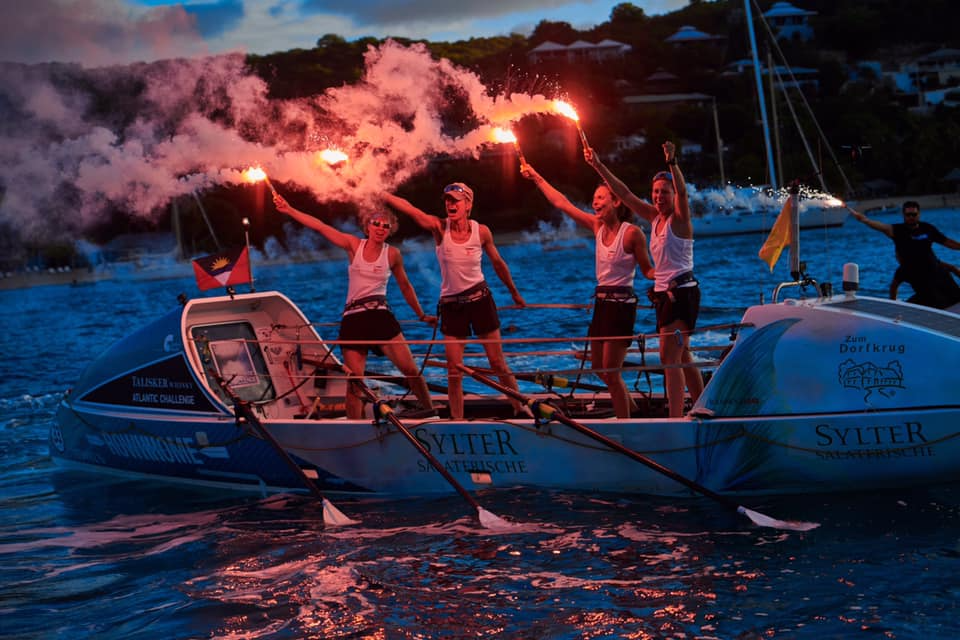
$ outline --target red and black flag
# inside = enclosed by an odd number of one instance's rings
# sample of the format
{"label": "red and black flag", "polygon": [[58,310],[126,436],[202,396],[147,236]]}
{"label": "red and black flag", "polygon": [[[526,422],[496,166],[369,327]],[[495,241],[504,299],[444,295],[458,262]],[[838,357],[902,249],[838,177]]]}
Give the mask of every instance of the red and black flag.
{"label": "red and black flag", "polygon": [[249,254],[246,245],[192,260],[196,279],[199,289],[204,291],[214,288],[251,282]]}

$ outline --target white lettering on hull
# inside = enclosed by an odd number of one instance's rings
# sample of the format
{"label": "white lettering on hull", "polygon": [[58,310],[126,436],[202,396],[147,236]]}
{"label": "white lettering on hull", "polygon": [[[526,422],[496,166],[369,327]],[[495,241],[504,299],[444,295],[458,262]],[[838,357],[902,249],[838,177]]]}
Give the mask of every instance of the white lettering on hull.
{"label": "white lettering on hull", "polygon": [[197,456],[197,452],[191,441],[187,438],[181,437],[163,438],[132,434],[101,434],[103,440],[109,451],[115,455],[122,457],[161,462],[202,465],[204,461]]}

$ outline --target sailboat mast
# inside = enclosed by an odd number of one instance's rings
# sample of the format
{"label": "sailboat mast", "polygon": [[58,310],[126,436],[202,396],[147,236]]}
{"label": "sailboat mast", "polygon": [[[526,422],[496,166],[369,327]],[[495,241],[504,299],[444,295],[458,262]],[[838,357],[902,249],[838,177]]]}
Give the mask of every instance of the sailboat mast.
{"label": "sailboat mast", "polygon": [[752,0],[744,0],[748,32],[750,40],[755,78],[762,123],[769,176],[771,185],[774,190],[778,189],[777,178],[770,136],[770,129],[767,117],[766,103],[761,75],[761,71],[753,23],[751,4]]}

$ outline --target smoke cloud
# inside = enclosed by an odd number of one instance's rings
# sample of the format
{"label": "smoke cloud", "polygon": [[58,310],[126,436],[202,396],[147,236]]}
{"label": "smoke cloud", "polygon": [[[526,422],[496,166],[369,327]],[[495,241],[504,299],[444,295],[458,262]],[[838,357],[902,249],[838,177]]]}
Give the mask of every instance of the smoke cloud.
{"label": "smoke cloud", "polygon": [[[434,60],[422,43],[408,47],[389,41],[366,52],[364,76],[357,84],[335,88],[308,99],[282,101],[269,99],[267,84],[249,70],[240,54],[85,70],[69,65],[0,65],[0,126],[5,142],[0,148],[4,193],[0,208],[0,225],[33,242],[74,236],[120,212],[133,218],[157,219],[171,199],[218,185],[244,184],[244,169],[260,165],[274,184],[288,184],[310,190],[318,199],[373,202],[382,190],[392,190],[423,170],[433,157],[475,157],[491,140],[491,127],[506,125],[526,115],[553,111],[550,98],[540,95],[492,95],[476,75],[445,60]],[[344,151],[350,159],[333,167],[319,160],[316,153],[330,146]],[[445,122],[451,102],[457,102],[469,116],[465,122]]]}

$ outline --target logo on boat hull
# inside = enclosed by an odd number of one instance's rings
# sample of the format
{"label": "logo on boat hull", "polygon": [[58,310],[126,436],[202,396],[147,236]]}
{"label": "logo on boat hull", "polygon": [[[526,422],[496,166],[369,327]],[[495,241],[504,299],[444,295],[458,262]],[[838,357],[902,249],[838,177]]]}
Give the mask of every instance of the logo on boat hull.
{"label": "logo on boat hull", "polygon": [[869,361],[856,364],[853,360],[849,359],[841,363],[838,368],[838,378],[841,385],[845,388],[862,390],[866,392],[864,397],[866,401],[874,391],[887,398],[894,396],[897,389],[904,389],[902,365],[898,360],[889,361],[885,367]]}
{"label": "logo on boat hull", "polygon": [[62,432],[57,426],[52,426],[49,433],[51,443],[59,453],[64,453],[66,448]]}

